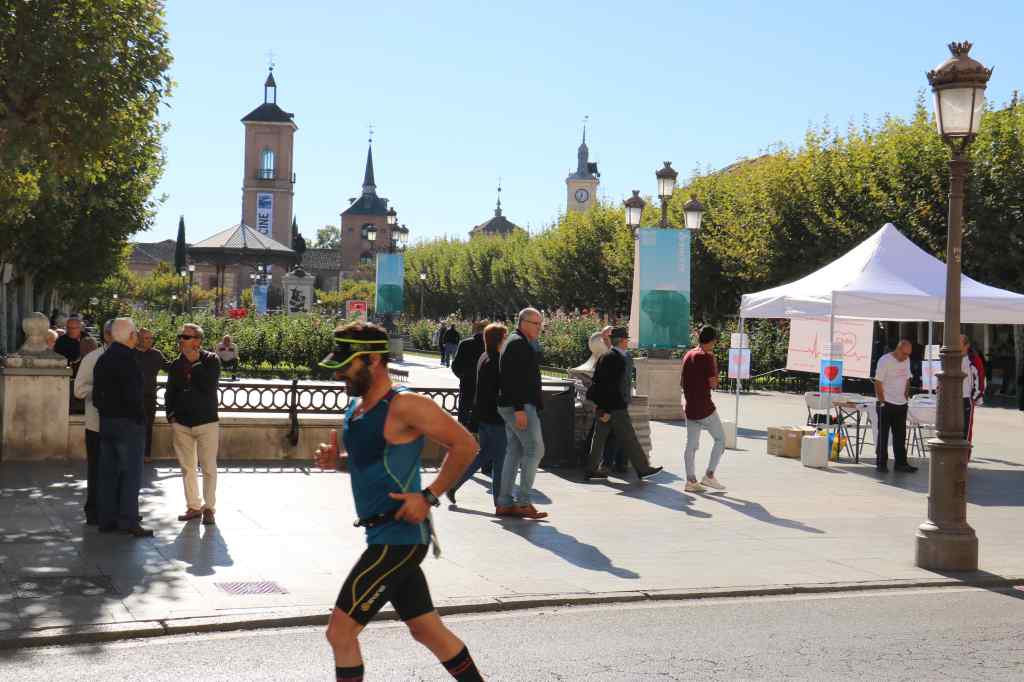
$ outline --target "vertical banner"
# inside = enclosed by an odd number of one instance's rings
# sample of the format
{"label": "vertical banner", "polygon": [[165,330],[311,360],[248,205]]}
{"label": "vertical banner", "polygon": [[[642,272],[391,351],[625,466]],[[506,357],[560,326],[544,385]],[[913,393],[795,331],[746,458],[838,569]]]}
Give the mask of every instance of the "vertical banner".
{"label": "vertical banner", "polygon": [[366,301],[358,300],[350,300],[346,302],[346,311],[345,316],[347,320],[353,321],[358,320],[366,322],[368,318],[368,305]]}
{"label": "vertical banner", "polygon": [[253,304],[256,314],[266,314],[268,303],[268,294],[269,286],[265,284],[254,285],[252,289]]}
{"label": "vertical banner", "polygon": [[691,345],[690,330],[690,280],[691,234],[686,229],[639,228],[636,242],[633,290],[630,321],[631,338],[637,338],[637,347],[651,349],[672,349]]}
{"label": "vertical banner", "polygon": [[841,393],[843,384],[843,368],[844,364],[843,360],[833,360],[821,359],[820,366],[819,391],[823,393]]}
{"label": "vertical banner", "polygon": [[273,194],[268,192],[257,192],[257,198],[256,221],[256,228],[260,233],[268,236],[272,236],[273,218]]}
{"label": "vertical banner", "polygon": [[728,359],[729,363],[728,370],[728,378],[737,379],[750,379],[751,351],[749,348],[730,348],[728,352]]}
{"label": "vertical banner", "polygon": [[[790,370],[816,373],[820,371],[820,360],[829,358],[829,317],[792,318],[791,323],[786,368]],[[834,322],[834,340],[832,358],[844,360],[843,369],[848,377],[870,378],[874,325],[873,320],[836,318]]]}
{"label": "vertical banner", "polygon": [[378,253],[376,265],[376,292],[375,313],[379,315],[392,314],[400,314],[403,308],[404,266],[404,258],[402,253]]}

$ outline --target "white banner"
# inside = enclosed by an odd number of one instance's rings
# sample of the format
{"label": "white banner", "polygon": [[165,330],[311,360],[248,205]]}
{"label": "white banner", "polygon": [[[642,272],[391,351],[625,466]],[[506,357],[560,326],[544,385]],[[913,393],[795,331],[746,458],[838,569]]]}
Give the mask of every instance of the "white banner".
{"label": "white banner", "polygon": [[730,348],[728,352],[728,358],[729,362],[728,371],[728,378],[750,379],[751,350],[744,348]]}
{"label": "white banner", "polygon": [[[820,360],[829,358],[829,317],[812,317],[791,319],[787,369],[818,374],[821,370]],[[834,323],[834,348],[832,359],[843,360],[843,375],[850,377],[870,378],[870,369],[874,324],[872,320],[849,319],[836,319]]]}
{"label": "white banner", "polygon": [[260,233],[268,236],[272,236],[273,211],[273,194],[265,192],[257,192],[256,228]]}

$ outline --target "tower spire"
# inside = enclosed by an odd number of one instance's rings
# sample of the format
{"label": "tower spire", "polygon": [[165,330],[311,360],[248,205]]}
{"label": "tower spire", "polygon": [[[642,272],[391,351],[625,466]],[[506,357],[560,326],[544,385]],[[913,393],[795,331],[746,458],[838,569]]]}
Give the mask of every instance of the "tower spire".
{"label": "tower spire", "polygon": [[502,217],[501,200],[501,190],[502,192],[501,184],[501,180],[500,176],[498,180],[497,193],[497,199],[495,213],[494,212],[495,217]]}
{"label": "tower spire", "polygon": [[372,152],[372,137],[368,149],[362,190],[364,195],[376,195],[376,187],[374,178],[374,174]]}
{"label": "tower spire", "polygon": [[586,143],[586,127],[590,116],[585,116],[583,125],[582,142],[578,149],[578,162],[577,173],[584,176],[589,174],[589,150]]}

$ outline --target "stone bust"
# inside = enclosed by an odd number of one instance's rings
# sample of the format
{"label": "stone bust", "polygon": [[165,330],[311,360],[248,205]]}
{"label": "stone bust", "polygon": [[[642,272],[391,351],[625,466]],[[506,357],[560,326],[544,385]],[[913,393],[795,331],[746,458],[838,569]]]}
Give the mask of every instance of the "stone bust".
{"label": "stone bust", "polygon": [[22,327],[27,339],[19,351],[8,356],[4,363],[6,367],[43,368],[59,368],[66,367],[67,363],[66,359],[48,348],[46,341],[46,335],[49,328],[49,318],[41,312],[33,312],[22,321]]}
{"label": "stone bust", "polygon": [[605,344],[601,332],[599,331],[592,334],[589,338],[588,343],[588,347],[591,352],[591,357],[585,362],[579,366],[569,370],[569,376],[581,384],[583,388],[581,395],[586,391],[592,381],[594,372],[598,359],[610,350]]}

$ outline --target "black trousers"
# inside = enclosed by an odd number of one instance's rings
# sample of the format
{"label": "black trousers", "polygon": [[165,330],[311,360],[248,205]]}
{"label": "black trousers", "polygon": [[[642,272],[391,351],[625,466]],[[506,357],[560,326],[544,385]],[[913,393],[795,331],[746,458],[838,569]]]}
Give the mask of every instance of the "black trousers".
{"label": "black trousers", "polygon": [[896,466],[907,464],[906,443],[906,425],[908,409],[908,405],[893,405],[888,403],[878,405],[878,443],[876,449],[876,467],[887,466],[889,433],[892,432],[894,460]]}
{"label": "black trousers", "polygon": [[84,510],[87,521],[94,521],[98,516],[97,496],[98,484],[98,471],[100,452],[100,432],[85,429],[85,439],[87,458],[87,480],[86,499]]}
{"label": "black trousers", "polygon": [[144,405],[146,417],[146,435],[144,457],[148,459],[151,457],[154,424],[156,411],[156,396],[144,396]]}

